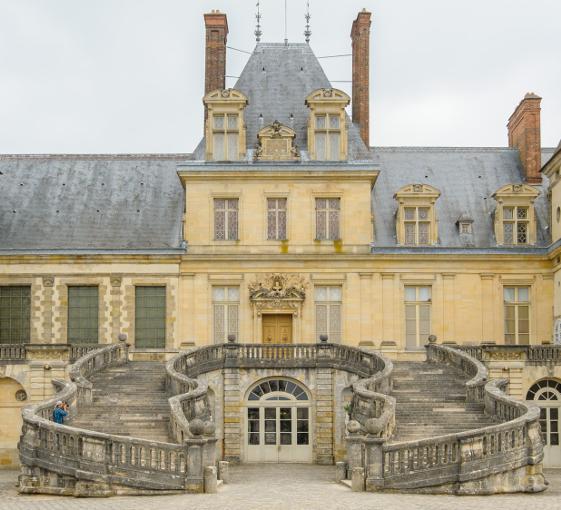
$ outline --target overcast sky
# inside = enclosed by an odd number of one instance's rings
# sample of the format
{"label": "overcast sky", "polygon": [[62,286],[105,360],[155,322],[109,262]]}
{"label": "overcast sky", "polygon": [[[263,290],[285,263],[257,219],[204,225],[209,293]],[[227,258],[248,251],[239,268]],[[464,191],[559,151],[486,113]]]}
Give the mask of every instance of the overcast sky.
{"label": "overcast sky", "polygon": [[[0,153],[192,152],[202,135],[202,99],[204,84],[204,36],[203,13],[216,7],[229,15],[229,45],[249,52],[254,48],[254,0],[0,0]],[[374,145],[506,146],[506,121],[526,91],[534,91],[542,96],[542,146],[556,146],[561,136],[561,0],[311,0],[312,24],[312,47],[317,56],[351,53],[350,24],[363,6],[373,12],[371,102],[371,140]],[[284,0],[262,0],[264,42],[281,42],[284,38]],[[291,42],[303,42],[305,0],[288,0],[288,37]],[[351,58],[321,59],[330,80],[351,80]],[[227,75],[239,75],[249,55],[228,50]],[[338,87],[350,92],[350,83],[336,83]]]}

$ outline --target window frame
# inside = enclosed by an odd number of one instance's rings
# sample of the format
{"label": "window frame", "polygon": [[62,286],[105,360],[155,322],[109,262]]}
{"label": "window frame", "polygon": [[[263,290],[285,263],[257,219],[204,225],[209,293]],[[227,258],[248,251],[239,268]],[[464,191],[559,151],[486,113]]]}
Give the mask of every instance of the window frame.
{"label": "window frame", "polygon": [[[236,242],[240,240],[240,213],[241,201],[238,196],[212,196],[212,211],[213,241],[218,242]],[[222,210],[224,215],[224,239],[219,239],[217,235],[217,224],[216,217],[218,211],[216,202],[220,200],[225,201],[225,208]],[[235,238],[230,238],[230,226],[229,213],[234,211],[236,212],[236,224],[235,228],[236,236]],[[236,209],[230,209],[228,205],[229,201],[234,201],[238,204]]]}
{"label": "window frame", "polygon": [[[342,152],[342,127],[341,114],[337,112],[322,111],[313,113],[313,126],[315,141],[315,160],[327,162],[332,161],[340,161]],[[324,157],[320,157],[318,150],[318,134],[322,134],[325,135]],[[331,142],[331,134],[338,134],[337,158],[333,158],[333,149]],[[324,118],[326,124],[322,127],[318,127],[318,119]],[[337,119],[338,127],[331,127],[331,119]]]}
{"label": "window frame", "polygon": [[[433,316],[432,305],[432,299],[434,290],[432,285],[424,284],[406,284],[403,286],[404,318],[405,350],[415,350],[422,349],[427,341],[431,333]],[[408,321],[412,319],[408,319],[408,307],[414,307],[415,313],[415,340],[414,345],[409,345],[409,340]],[[421,308],[425,308],[428,310],[427,331],[425,332],[422,331],[421,316]],[[415,300],[408,299],[407,293],[407,289],[415,289]],[[428,289],[429,296],[428,299],[421,299],[421,289]],[[426,339],[424,337],[426,333]]]}
{"label": "window frame", "polygon": [[[503,327],[504,329],[503,340],[506,345],[530,345],[531,335],[531,285],[525,285],[505,284],[503,287]],[[514,301],[507,301],[506,293],[507,289],[514,289]],[[519,298],[520,289],[525,289],[527,293],[527,300],[522,302]],[[527,333],[520,331],[520,322],[526,320],[527,324]],[[520,318],[520,312],[525,306],[527,318]],[[514,312],[513,317],[510,319],[507,311],[510,307]],[[508,326],[509,321],[513,322],[515,328],[512,332]],[[526,336],[526,342],[521,341],[521,335]]]}
{"label": "window frame", "polygon": [[[289,240],[288,229],[289,231],[289,222],[288,211],[289,207],[288,198],[285,194],[284,196],[266,196],[265,201],[265,237],[267,241],[280,242]],[[277,206],[279,200],[284,200],[285,204],[284,209],[284,230],[285,234],[283,238],[279,236],[279,213],[283,209],[274,209],[275,213],[275,237],[270,237],[269,224],[269,204],[272,200],[277,201]]]}
{"label": "window frame", "polygon": [[[424,205],[406,205],[404,208],[404,217],[403,221],[404,225],[404,245],[409,246],[430,246],[432,226],[431,218],[431,207]],[[408,240],[408,234],[407,229],[408,225],[413,225],[415,241],[412,243],[407,242]],[[421,232],[421,225],[427,225],[427,231],[426,236],[427,238],[427,242],[420,242]],[[414,209],[414,219],[407,219],[407,210]],[[420,209],[427,209],[427,214],[426,218],[420,218]]]}
{"label": "window frame", "polygon": [[[216,284],[211,286],[212,325],[212,338],[214,344],[223,344],[228,342],[228,335],[235,334],[237,343],[239,341],[240,327],[240,312],[241,288],[239,284]],[[224,335],[222,339],[218,339],[218,333],[216,327],[216,323],[217,317],[216,313],[217,307],[223,307]],[[219,300],[215,300],[215,289],[224,289],[225,299]],[[236,321],[235,333],[232,329],[230,323],[231,317],[231,309],[235,309]],[[232,289],[236,289],[237,293],[237,299],[228,299]]]}
{"label": "window frame", "polygon": [[[32,312],[31,308],[32,292],[32,286],[24,284],[22,285],[0,285],[0,345],[18,344],[19,345],[29,344],[31,341],[31,324]],[[20,313],[20,317],[14,317],[12,314],[12,299],[19,299],[21,302],[19,306]],[[13,320],[18,320],[20,324],[18,330],[20,333],[16,341],[14,341],[14,335],[12,325]],[[19,289],[20,296],[8,295],[3,295],[6,289]],[[3,313],[3,308],[2,304],[4,300],[9,303],[7,309],[10,313]],[[27,300],[27,310],[25,309],[24,300]],[[4,327],[6,319],[8,322],[8,327]],[[22,295],[25,288],[27,295]],[[8,339],[8,342],[4,342],[4,338]],[[9,333],[2,333],[6,331]]]}
{"label": "window frame", "polygon": [[[168,297],[167,292],[168,288],[166,284],[138,284],[134,286],[134,333],[135,349],[165,349],[167,346],[167,337],[168,333],[167,322]],[[139,311],[138,300],[139,296],[138,289],[163,289],[163,296],[156,296],[159,297],[163,297],[164,306],[163,307],[163,328],[139,328]],[[151,346],[145,345],[138,345],[139,336],[137,332],[149,329],[158,329],[163,330],[163,336],[154,339],[152,343],[156,344],[158,340],[164,345],[155,345]],[[145,307],[152,309],[157,307]]]}
{"label": "window frame", "polygon": [[[530,213],[528,205],[503,205],[503,212],[502,226],[503,236],[503,244],[510,246],[525,245],[529,245],[530,221],[529,217]],[[512,225],[512,242],[506,242],[506,234],[505,230],[507,225]],[[524,242],[519,241],[519,226],[523,225],[526,229],[524,234],[526,239]],[[513,215],[509,218],[506,218],[506,211],[511,210]],[[519,218],[519,211],[525,211],[525,218]]]}
{"label": "window frame", "polygon": [[[436,212],[436,202],[440,196],[440,191],[433,187],[427,184],[410,184],[401,188],[394,194],[394,198],[398,203],[398,207],[396,215],[396,237],[398,245],[411,247],[418,246],[422,247],[436,245],[438,241],[438,222]],[[424,224],[428,224],[428,243],[419,243],[420,226]],[[416,244],[407,243],[407,225],[415,224],[414,230]],[[407,219],[406,214],[408,209],[415,209],[415,216],[414,220]],[[419,210],[427,208],[427,219],[419,219]]]}
{"label": "window frame", "polygon": [[[239,161],[240,159],[239,155],[240,133],[239,113],[230,111],[222,111],[218,112],[213,112],[210,120],[212,125],[211,128],[213,138],[212,155],[212,160],[216,162],[225,161]],[[216,134],[224,135],[223,153],[225,157],[221,159],[216,157],[217,146],[216,141]],[[228,135],[233,135],[231,134],[237,135],[235,147],[237,158],[230,158],[230,143]],[[223,122],[223,128],[217,128],[215,122],[217,118],[222,118]],[[235,117],[235,127],[230,127],[229,121],[230,117]]]}
{"label": "window frame", "polygon": [[[341,343],[343,338],[343,284],[314,284],[314,291],[315,333],[316,342],[320,342],[320,335],[327,334],[329,343]],[[325,320],[326,322],[325,329],[319,328],[319,316],[318,307],[326,307],[326,313]],[[339,331],[332,331],[332,316],[337,308],[339,328]],[[317,295],[319,289],[326,289],[327,300],[318,299]],[[338,300],[330,298],[333,289],[337,289],[339,296]]]}
{"label": "window frame", "polygon": [[[343,201],[340,195],[333,196],[325,195],[316,195],[314,198],[313,206],[314,204],[314,240],[318,242],[326,242],[342,241],[342,209]],[[330,220],[330,215],[331,211],[337,211],[337,234],[335,237],[331,231]],[[325,224],[325,238],[319,235],[318,221],[320,210],[326,218],[324,218]],[[325,200],[328,206],[324,209],[318,209],[318,202],[321,200]],[[332,199],[338,201],[338,209],[332,209],[329,204]]]}

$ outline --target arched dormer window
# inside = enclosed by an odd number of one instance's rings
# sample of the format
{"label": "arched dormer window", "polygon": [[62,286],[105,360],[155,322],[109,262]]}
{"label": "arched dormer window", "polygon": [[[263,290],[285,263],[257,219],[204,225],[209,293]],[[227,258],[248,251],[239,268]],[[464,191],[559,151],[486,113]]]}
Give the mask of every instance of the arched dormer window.
{"label": "arched dormer window", "polygon": [[501,188],[493,194],[493,198],[497,201],[497,207],[495,213],[495,236],[498,245],[512,246],[525,245],[533,245],[536,241],[536,224],[534,206],[535,199],[539,196],[539,192],[533,187],[526,184],[509,184]]}
{"label": "arched dormer window", "polygon": [[327,88],[314,91],[307,97],[305,103],[311,109],[308,124],[308,148],[310,159],[320,161],[343,161],[348,159],[348,143],[345,108],[350,102],[350,97],[344,92],[337,89]]}
{"label": "arched dormer window", "polygon": [[396,222],[396,234],[398,244],[409,246],[427,246],[436,244],[438,240],[438,232],[435,208],[435,204],[440,195],[440,191],[433,187],[425,184],[411,184],[401,188],[393,197],[398,201],[398,206]]}
{"label": "arched dormer window", "polygon": [[205,131],[206,143],[206,161],[237,161],[245,159],[246,153],[246,131],[244,119],[244,110],[248,103],[247,97],[243,93],[233,89],[211,91],[204,97],[203,101],[207,110],[207,115]]}

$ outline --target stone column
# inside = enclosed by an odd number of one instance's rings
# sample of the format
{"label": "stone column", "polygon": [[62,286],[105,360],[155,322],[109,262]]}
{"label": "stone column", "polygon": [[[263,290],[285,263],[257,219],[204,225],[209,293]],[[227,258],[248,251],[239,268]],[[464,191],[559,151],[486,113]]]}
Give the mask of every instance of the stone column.
{"label": "stone column", "polygon": [[223,387],[224,401],[223,405],[224,413],[224,460],[234,463],[241,463],[241,442],[243,438],[241,423],[242,401],[242,397],[240,389],[240,371],[235,365],[238,349],[235,344],[225,344],[225,367],[223,371]]}

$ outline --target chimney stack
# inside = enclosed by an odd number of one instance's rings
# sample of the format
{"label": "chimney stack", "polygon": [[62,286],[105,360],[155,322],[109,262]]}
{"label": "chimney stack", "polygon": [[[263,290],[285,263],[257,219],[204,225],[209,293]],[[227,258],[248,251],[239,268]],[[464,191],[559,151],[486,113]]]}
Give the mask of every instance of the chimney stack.
{"label": "chimney stack", "polygon": [[205,77],[205,95],[214,90],[219,89],[225,89],[226,61],[226,49],[228,30],[227,15],[217,10],[214,10],[210,13],[204,14],[206,33]]}
{"label": "chimney stack", "polygon": [[519,149],[521,159],[527,184],[539,184],[543,181],[540,173],[541,167],[541,127],[540,116],[541,108],[540,106],[542,98],[533,93],[527,93],[524,98],[519,104],[509,119],[508,126],[509,147]]}
{"label": "chimney stack", "polygon": [[371,13],[363,9],[358,15],[352,26],[351,36],[352,42],[352,121],[359,126],[361,137],[368,148],[370,146],[369,137],[369,118],[370,114],[369,97],[369,74]]}

